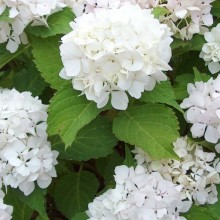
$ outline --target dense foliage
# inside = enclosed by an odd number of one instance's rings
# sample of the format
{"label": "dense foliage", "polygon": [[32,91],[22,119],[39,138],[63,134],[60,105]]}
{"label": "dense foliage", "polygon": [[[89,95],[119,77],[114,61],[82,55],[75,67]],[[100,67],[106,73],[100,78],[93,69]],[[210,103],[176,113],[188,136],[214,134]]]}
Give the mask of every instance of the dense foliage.
{"label": "dense foliage", "polygon": [[0,0],[0,187],[0,220],[44,220],[48,219],[91,220],[167,220],[171,219],[206,220],[220,219],[220,91],[220,2],[212,0],[84,0],[79,1],[69,0],[16,0]]}

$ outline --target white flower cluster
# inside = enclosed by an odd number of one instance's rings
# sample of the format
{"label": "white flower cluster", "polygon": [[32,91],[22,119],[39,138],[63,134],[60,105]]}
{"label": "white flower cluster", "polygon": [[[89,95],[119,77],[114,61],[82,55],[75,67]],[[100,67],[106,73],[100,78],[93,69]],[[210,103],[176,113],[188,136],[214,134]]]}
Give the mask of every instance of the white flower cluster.
{"label": "white flower cluster", "polygon": [[214,0],[166,0],[168,1],[160,6],[167,8],[168,12],[165,16],[161,17],[160,20],[168,24],[171,28],[175,35],[175,36],[179,36],[182,39],[191,40],[193,35],[197,33],[203,34],[204,32],[208,30],[205,26],[211,26],[213,23],[213,17],[210,12],[212,7],[211,4]]}
{"label": "white flower cluster", "polygon": [[211,143],[216,143],[220,138],[220,75],[215,80],[212,78],[207,82],[195,82],[195,84],[189,83],[187,89],[190,97],[184,99],[180,106],[185,109],[188,109],[185,113],[185,117],[188,123],[193,124],[191,128],[192,136],[195,138],[204,136],[205,140]]}
{"label": "white flower cluster", "polygon": [[51,183],[52,177],[56,177],[56,172],[54,167],[57,163],[56,158],[59,152],[51,151],[50,143],[47,140],[47,135],[46,130],[47,126],[46,122],[47,116],[46,110],[47,106],[43,105],[37,97],[33,98],[29,92],[20,93],[14,89],[12,90],[1,90],[0,95],[0,171],[0,183],[14,188],[18,187],[26,195],[30,194],[34,189],[35,187],[34,181],[37,181],[38,186],[45,189]]}
{"label": "white flower cluster", "polygon": [[149,172],[159,172],[164,179],[180,186],[182,186],[181,193],[181,198],[185,200],[193,201],[197,204],[201,205],[206,203],[209,204],[214,204],[218,200],[217,196],[217,192],[215,184],[220,184],[220,167],[219,158],[216,158],[215,153],[209,152],[205,152],[202,146],[191,142],[186,138],[178,138],[174,145],[174,150],[181,160],[168,159],[154,160],[140,148],[136,148],[133,152],[136,154],[135,159],[137,160],[137,164],[144,166]]}
{"label": "white flower cluster", "polygon": [[202,48],[202,50],[200,54],[200,58],[203,58],[205,62],[206,65],[208,65],[208,68],[211,73],[214,74],[220,71],[220,24],[219,24],[215,27],[209,32],[204,33],[205,40],[208,42],[204,44]]}
{"label": "white flower cluster", "polygon": [[8,18],[0,20],[0,43],[7,43],[6,49],[13,53],[17,50],[19,45],[28,43],[27,37],[24,31],[28,24],[37,25],[43,25],[47,26],[47,17],[51,14],[57,11],[62,10],[60,9],[66,5],[60,0],[4,0],[0,0],[0,17],[4,13],[8,14]]}
{"label": "white flower cluster", "polygon": [[12,219],[12,218],[11,214],[12,216],[13,207],[5,204],[4,205],[4,201],[3,200],[5,195],[3,191],[1,189],[0,192],[0,220],[8,220]]}
{"label": "white flower cluster", "polygon": [[107,103],[111,94],[111,103],[114,108],[123,110],[127,108],[128,102],[128,98],[127,93],[137,99],[141,97],[141,93],[145,90],[152,90],[157,82],[166,80],[167,78],[163,71],[172,70],[168,63],[171,57],[171,50],[170,45],[172,41],[170,29],[164,24],[160,24],[158,20],[153,17],[150,10],[144,9],[143,11],[138,5],[134,6],[129,4],[126,4],[119,9],[101,9],[89,14],[84,14],[71,23],[73,31],[66,35],[62,39],[62,43],[60,47],[62,60],[64,67],[60,72],[60,76],[65,79],[72,79],[73,88],[82,91],[86,96],[88,100],[92,100],[96,102],[98,108],[103,108]]}
{"label": "white flower cluster", "polygon": [[86,212],[90,220],[161,220],[182,220],[186,218],[180,217],[178,213],[187,212],[191,206],[191,201],[182,201],[180,195],[181,187],[163,179],[161,175],[156,172],[148,174],[143,166],[138,165],[135,169],[132,167],[128,168],[127,166],[123,165],[115,168],[115,177],[116,185],[114,189],[110,189],[100,196],[95,198],[93,202],[89,204],[89,210]]}

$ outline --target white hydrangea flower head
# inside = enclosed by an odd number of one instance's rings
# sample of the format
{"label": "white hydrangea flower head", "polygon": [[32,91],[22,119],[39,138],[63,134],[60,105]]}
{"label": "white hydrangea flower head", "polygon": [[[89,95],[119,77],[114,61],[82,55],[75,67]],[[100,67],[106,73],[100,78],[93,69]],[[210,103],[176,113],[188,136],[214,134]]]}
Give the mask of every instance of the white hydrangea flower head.
{"label": "white hydrangea flower head", "polygon": [[182,138],[178,138],[174,144],[174,149],[175,153],[179,156],[180,160],[170,159],[153,160],[150,156],[141,149],[137,148],[133,151],[138,164],[143,166],[147,169],[149,173],[154,172],[159,172],[163,178],[177,185],[181,186],[181,198],[185,200],[192,201],[197,204],[201,205],[206,204],[213,204],[218,201],[217,195],[216,184],[220,184],[220,165],[219,160],[214,153],[204,151],[203,147],[197,144],[190,142],[187,137]]}
{"label": "white hydrangea flower head", "polygon": [[56,159],[59,153],[51,150],[50,142],[47,141],[47,135],[46,130],[47,126],[46,122],[47,118],[47,106],[42,104],[38,97],[32,97],[30,92],[26,92],[20,93],[14,89],[12,90],[1,90],[0,95],[0,171],[0,183],[15,188],[19,187],[20,190],[26,195],[30,194],[34,189],[35,185],[33,181],[37,181],[38,186],[45,189],[51,183],[52,177],[56,177],[56,172],[54,167],[57,163]]}
{"label": "white hydrangea flower head", "polygon": [[32,97],[30,92],[25,92],[21,93],[14,89],[10,90],[0,90],[0,104],[1,102],[0,109],[0,148],[4,147],[8,143],[10,143],[18,139],[28,138],[30,134],[33,135],[47,136],[45,132],[46,128],[47,112],[47,106],[42,104],[38,97]]}
{"label": "white hydrangea flower head", "polygon": [[220,138],[220,75],[215,79],[211,78],[208,82],[195,82],[195,84],[189,83],[187,89],[190,97],[184,99],[180,106],[184,109],[188,109],[185,113],[185,117],[188,123],[193,124],[191,128],[192,136],[195,138],[204,136],[205,140],[211,143],[217,143]]}
{"label": "white hydrangea flower head", "polygon": [[145,220],[152,219],[159,220],[174,219],[179,220],[186,218],[179,216],[179,213],[187,212],[191,206],[191,201],[182,201],[180,195],[181,187],[178,187],[174,184],[168,181],[164,180],[160,174],[156,172],[148,174],[143,166],[139,165],[135,168],[123,165],[115,168],[115,175],[116,187],[107,191],[100,196],[95,198],[93,202],[89,204],[87,213],[90,220],[104,219],[109,220]]}
{"label": "white hydrangea flower head", "polygon": [[0,16],[4,12],[7,7],[9,10],[9,16],[10,20],[6,21],[0,21],[0,43],[7,43],[6,49],[13,53],[17,50],[20,44],[27,44],[28,42],[27,37],[24,31],[28,24],[37,25],[43,25],[47,26],[47,17],[55,12],[56,12],[67,6],[60,0],[6,0],[0,0]]}
{"label": "white hydrangea flower head", "polygon": [[191,40],[193,36],[193,35],[198,33],[203,34],[208,29],[205,27],[211,26],[213,23],[213,17],[210,12],[212,7],[211,4],[214,0],[167,0],[165,3],[161,4],[161,7],[165,7],[168,10],[167,15],[163,16],[160,17],[160,20],[168,24],[171,28],[175,36],[179,37],[184,40]]}
{"label": "white hydrangea flower head", "polygon": [[4,201],[3,200],[5,195],[3,191],[1,189],[0,191],[0,219],[3,220],[8,220],[12,219],[12,217],[13,207],[9,205],[4,204]]}
{"label": "white hydrangea flower head", "polygon": [[171,50],[170,45],[172,41],[170,29],[164,24],[160,24],[158,20],[153,17],[150,10],[142,9],[137,5],[125,4],[119,9],[103,9],[95,10],[94,13],[84,14],[71,23],[73,31],[62,37],[62,43],[60,47],[62,61],[64,66],[60,73],[61,77],[68,80],[71,79],[74,89],[82,91],[86,96],[88,100],[96,101],[98,109],[104,107],[108,102],[111,95],[111,103],[114,108],[123,110],[127,108],[128,102],[127,92],[131,96],[137,99],[141,97],[143,90],[152,90],[157,82],[166,80],[167,78],[163,71],[172,70],[168,63],[171,57]]}
{"label": "white hydrangea flower head", "polygon": [[212,28],[213,29],[209,32],[204,33],[205,40],[208,42],[204,44],[202,48],[202,50],[199,56],[204,60],[206,65],[208,65],[208,68],[211,73],[214,74],[220,71],[220,25],[219,23],[216,27]]}

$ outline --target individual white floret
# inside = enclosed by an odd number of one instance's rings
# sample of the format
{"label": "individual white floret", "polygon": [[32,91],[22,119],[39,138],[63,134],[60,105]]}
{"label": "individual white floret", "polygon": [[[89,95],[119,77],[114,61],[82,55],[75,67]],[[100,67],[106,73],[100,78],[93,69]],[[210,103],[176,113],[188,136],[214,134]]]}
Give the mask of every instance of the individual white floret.
{"label": "individual white floret", "polygon": [[156,172],[148,174],[143,166],[137,166],[134,170],[133,166],[129,168],[123,165],[115,168],[115,175],[116,187],[107,191],[100,196],[95,198],[93,202],[89,204],[89,209],[87,212],[90,220],[106,219],[120,220],[124,219],[129,220],[146,220],[150,219],[155,220],[175,219],[179,220],[184,218],[179,216],[179,212],[187,212],[191,206],[191,202],[187,201],[186,202],[181,200],[180,193],[181,188],[168,181],[164,180],[160,174]]}
{"label": "individual white floret", "polygon": [[220,75],[215,79],[211,79],[207,82],[195,82],[195,84],[189,83],[187,89],[190,97],[184,99],[180,106],[184,109],[188,109],[185,113],[185,117],[188,123],[193,124],[191,128],[192,136],[195,137],[200,137],[204,136],[205,140],[212,143],[217,143],[220,137]]}
{"label": "individual white floret", "polygon": [[170,30],[166,25],[162,24],[151,15],[151,10],[143,10],[138,5],[134,6],[129,4],[125,4],[119,9],[113,9],[109,10],[103,9],[95,10],[94,13],[84,14],[71,23],[73,31],[63,37],[61,47],[60,45],[61,56],[64,67],[60,72],[60,76],[65,79],[71,79],[74,89],[82,91],[86,96],[88,100],[96,101],[98,109],[104,107],[108,102],[110,95],[112,106],[117,109],[126,109],[128,104],[128,98],[127,94],[137,99],[141,97],[143,90],[152,90],[157,82],[165,81],[167,78],[163,71],[172,70],[168,63],[171,57],[171,51],[170,44],[172,41]]}
{"label": "individual white floret", "polygon": [[213,29],[209,32],[204,33],[205,40],[208,42],[204,44],[202,48],[202,50],[199,56],[204,59],[206,65],[208,65],[208,68],[211,73],[214,74],[220,71],[220,25],[219,23],[216,27],[212,28]]}
{"label": "individual white floret", "polygon": [[214,153],[209,152],[205,152],[202,147],[194,143],[190,143],[186,137],[184,138],[178,138],[174,145],[174,150],[176,154],[180,157],[180,160],[168,159],[155,160],[151,159],[149,155],[139,148],[136,148],[134,152],[137,163],[143,166],[150,172],[159,172],[163,177],[165,179],[175,184],[182,186],[181,191],[181,195],[182,199],[188,199],[189,201],[193,201],[197,204],[201,205],[206,204],[212,204],[216,203],[218,199],[217,196],[216,184],[220,184],[220,165],[219,160]]}
{"label": "individual white floret", "polygon": [[50,142],[47,141],[47,135],[46,130],[47,126],[46,122],[47,118],[47,106],[42,104],[38,97],[32,97],[30,92],[26,92],[20,93],[14,89],[12,90],[2,90],[0,93],[0,165],[0,183],[15,188],[19,187],[20,190],[26,195],[30,194],[35,189],[35,180],[40,188],[47,188],[51,182],[52,177],[56,177],[56,172],[54,167],[57,163],[56,159],[59,153],[51,150]]}

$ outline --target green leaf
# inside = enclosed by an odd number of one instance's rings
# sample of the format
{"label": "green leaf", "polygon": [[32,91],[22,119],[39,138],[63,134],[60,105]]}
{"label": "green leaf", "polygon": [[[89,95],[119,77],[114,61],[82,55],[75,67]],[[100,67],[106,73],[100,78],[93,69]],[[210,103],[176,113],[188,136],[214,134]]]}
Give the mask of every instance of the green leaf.
{"label": "green leaf", "polygon": [[35,188],[33,192],[30,195],[26,196],[22,193],[20,193],[19,197],[21,201],[22,201],[34,210],[35,210],[43,217],[47,217],[46,208],[46,200],[45,196],[46,194],[46,190],[44,189],[40,189],[40,188],[35,186]]}
{"label": "green leaf", "polygon": [[212,6],[211,13],[212,15],[218,17],[216,18],[220,18],[220,2],[218,1],[214,1],[212,4],[213,8]]}
{"label": "green leaf", "polygon": [[50,16],[49,17],[47,20],[48,27],[44,26],[33,26],[29,25],[27,29],[25,30],[29,33],[36,36],[46,37],[53,36],[59,34],[66,34],[72,30],[69,24],[70,22],[74,20],[75,17],[71,9],[70,8],[66,8],[61,11],[55,13]]}
{"label": "green leaf", "polygon": [[45,217],[38,215],[36,219],[37,220],[49,220],[49,218],[47,217]]}
{"label": "green leaf", "polygon": [[173,37],[173,43],[172,41],[171,46],[172,50],[176,49],[180,47],[185,47],[187,44],[187,42],[182,40],[178,38]]}
{"label": "green leaf", "polygon": [[169,81],[163,81],[165,82],[158,83],[152,91],[145,91],[142,95],[141,99],[140,100],[147,103],[161,103],[169,105],[175,108],[181,112],[183,112],[179,105],[175,100],[175,96],[173,90],[173,89]]}
{"label": "green leaf", "polygon": [[87,220],[88,218],[87,214],[84,212],[80,212],[82,213],[78,213],[70,220]]}
{"label": "green leaf", "polygon": [[176,48],[173,51],[173,56],[178,56],[185,53],[189,51],[201,51],[202,48],[205,42],[205,40],[203,36],[199,35],[194,35],[194,36],[191,40],[187,42],[187,45],[186,43],[184,47],[184,44],[179,45],[181,46],[176,47],[176,45],[174,44]]}
{"label": "green leaf", "polygon": [[153,11],[152,12],[155,18],[160,18],[158,17],[163,16],[169,13],[169,10],[164,7],[157,7],[153,8]]}
{"label": "green leaf", "polygon": [[199,52],[201,51],[204,44],[205,42],[206,44],[204,37],[201,35],[195,35],[192,39],[188,45],[189,46],[185,48],[185,50],[192,51],[199,51]]}
{"label": "green leaf", "polygon": [[14,81],[14,88],[21,92],[25,91],[29,91],[31,92],[33,96],[37,96],[41,95],[41,94],[47,85],[47,84],[43,79],[38,71],[32,62],[29,62],[27,66],[27,69],[22,70],[22,71],[15,74]]}
{"label": "green leaf", "polygon": [[51,98],[51,103],[49,107],[48,127],[48,131],[49,135],[54,135],[59,134],[62,140],[65,144],[65,147],[70,147],[73,142],[75,138],[78,131],[87,124],[95,118],[101,111],[101,110],[97,108],[95,103],[87,100],[84,96],[79,96],[80,93],[74,90],[71,85],[69,85],[64,87],[56,93],[52,99]]}
{"label": "green leaf", "polygon": [[51,85],[51,87],[57,90],[63,86],[64,85],[69,83],[69,81],[61,79],[62,78],[58,75],[63,66],[60,55],[59,47],[60,43],[60,36],[56,36],[45,38],[31,36],[30,38],[33,49],[32,52],[33,52],[34,60],[35,63],[37,68],[40,72],[42,76],[45,80],[47,82]]}
{"label": "green leaf", "polygon": [[172,143],[179,136],[178,131],[179,128],[177,119],[173,111],[167,107],[157,104],[146,104],[141,106],[135,106],[120,113],[118,117],[114,120],[113,127],[113,131],[116,136],[120,140],[133,145],[140,147],[145,151],[150,154],[151,157],[156,159],[165,158],[177,158],[173,151]]}
{"label": "green leaf", "polygon": [[11,189],[10,194],[12,193],[23,203],[29,206],[32,210],[36,210],[42,217],[47,217],[46,208],[46,201],[45,197],[46,193],[46,190],[40,189],[39,187],[35,187],[35,189],[30,195],[26,196],[19,190],[17,189]]}
{"label": "green leaf", "polygon": [[55,188],[54,197],[57,208],[69,219],[70,219],[76,214],[79,212],[82,212],[86,210],[88,206],[88,203],[92,201],[98,189],[99,185],[98,181],[95,176],[91,173],[86,171],[81,171],[81,172],[69,174],[62,177],[58,182]]}
{"label": "green leaf", "polygon": [[0,16],[0,21],[4,21],[8,22],[13,21],[13,18],[10,18],[9,15],[9,9],[7,6],[6,8]]}
{"label": "green leaf", "polygon": [[133,156],[130,150],[128,145],[125,145],[125,159],[123,164],[129,167],[130,167],[135,165],[135,161]]}
{"label": "green leaf", "polygon": [[175,96],[177,100],[182,100],[187,97],[188,97],[187,87],[188,83],[193,83],[194,81],[194,76],[191,74],[183,74],[181,75],[176,77],[175,82],[173,88]]}
{"label": "green leaf", "polygon": [[12,188],[8,188],[7,191],[7,193],[4,199],[4,203],[13,206],[13,212],[12,214],[13,220],[26,220],[31,218],[33,211],[30,207],[21,201],[18,197],[16,191],[11,189]]}
{"label": "green leaf", "polygon": [[14,71],[14,70],[9,71],[11,72],[4,72],[0,79],[0,87],[4,88],[11,89],[14,87],[14,78],[16,74]]}
{"label": "green leaf", "polygon": [[213,214],[209,212],[209,210],[205,207],[197,206],[193,205],[189,211],[185,216],[187,220],[215,220],[220,219],[216,216],[213,216]]}
{"label": "green leaf", "polygon": [[200,73],[196,67],[193,68],[193,69],[195,77],[194,80],[194,82],[198,82],[202,81],[206,82],[212,77],[204,73]]}
{"label": "green leaf", "polygon": [[64,159],[81,161],[82,160],[86,161],[92,158],[104,157],[113,152],[113,147],[117,144],[117,140],[112,133],[112,124],[107,118],[103,117],[98,117],[90,123],[84,127],[78,132],[74,141],[72,145],[68,149],[64,150],[64,145],[60,138],[56,136],[56,137],[52,139],[52,147],[60,152],[59,157]]}
{"label": "green leaf", "polygon": [[7,50],[6,49],[6,44],[0,44],[0,69],[12,60],[18,56],[25,50],[29,47],[29,45],[23,46],[25,45],[20,46],[16,52],[15,53],[11,53]]}
{"label": "green leaf", "polygon": [[110,182],[114,182],[114,178],[113,176],[115,167],[122,164],[123,162],[123,158],[119,156],[118,152],[117,151],[113,151],[115,152],[107,157],[103,158],[99,158],[96,162],[96,167],[98,171],[105,181],[105,185],[108,185],[112,183]]}
{"label": "green leaf", "polygon": [[[40,189],[39,187],[35,187],[35,189],[30,195],[26,196],[19,190],[17,189],[13,189],[9,188],[9,190],[7,194],[7,197],[9,197],[9,203],[10,201],[11,196],[15,197],[23,204],[25,204],[31,208],[31,210],[34,210],[38,212],[42,217],[47,218],[46,207],[46,201],[45,197],[46,193],[46,190]],[[27,209],[26,207],[23,208]],[[27,220],[28,218],[24,219]],[[18,201],[17,203],[19,203]],[[12,202],[13,204],[13,201]]]}

